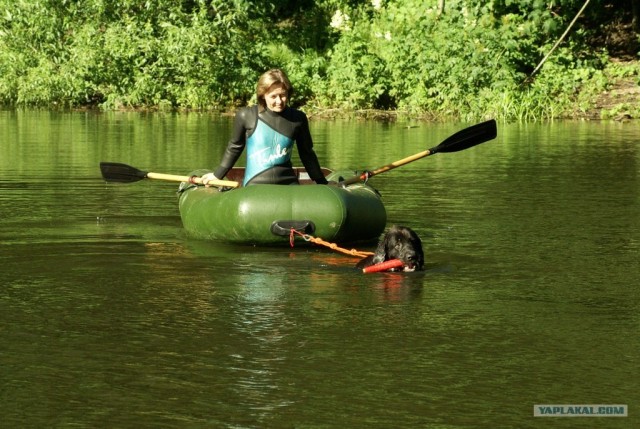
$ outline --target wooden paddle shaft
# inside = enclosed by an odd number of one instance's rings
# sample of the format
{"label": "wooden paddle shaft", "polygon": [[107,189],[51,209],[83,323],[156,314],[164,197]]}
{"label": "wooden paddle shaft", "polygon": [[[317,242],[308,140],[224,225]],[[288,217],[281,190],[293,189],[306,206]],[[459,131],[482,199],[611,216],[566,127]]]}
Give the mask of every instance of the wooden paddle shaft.
{"label": "wooden paddle shaft", "polygon": [[391,163],[372,171],[373,175],[376,175],[390,170],[401,166],[427,156],[431,154],[430,149],[425,151],[421,152],[405,158]]}
{"label": "wooden paddle shaft", "polygon": [[384,166],[372,171],[366,171],[361,175],[352,177],[340,183],[344,185],[347,185],[366,180],[370,177],[390,170],[435,153],[442,152],[455,152],[467,149],[496,137],[497,133],[495,120],[490,120],[472,126],[457,132],[446,139],[437,146]]}
{"label": "wooden paddle shaft", "polygon": [[[409,163],[418,159],[431,155],[432,153],[429,149],[424,151],[420,152],[413,155],[386,165],[369,172],[368,176],[372,176],[386,172],[393,169]],[[367,179],[367,173],[357,176],[352,177],[341,182],[344,185],[349,185]]]}
{"label": "wooden paddle shaft", "polygon": [[[147,178],[152,179],[168,181],[183,182],[198,184],[203,184],[202,178],[197,176],[187,176],[175,175],[159,173],[148,172],[146,175]],[[231,187],[235,188],[239,187],[239,183],[235,181],[222,180],[216,179],[212,179],[207,182],[208,185]]]}

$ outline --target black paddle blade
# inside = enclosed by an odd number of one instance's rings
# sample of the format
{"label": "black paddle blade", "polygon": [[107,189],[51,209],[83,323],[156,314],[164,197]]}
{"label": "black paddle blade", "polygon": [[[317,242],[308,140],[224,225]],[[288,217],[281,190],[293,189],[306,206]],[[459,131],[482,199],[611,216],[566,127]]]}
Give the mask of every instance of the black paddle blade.
{"label": "black paddle blade", "polygon": [[101,162],[100,167],[103,178],[108,181],[114,182],[129,183],[138,181],[146,178],[147,172],[142,171],[128,165],[120,163]]}
{"label": "black paddle blade", "polygon": [[464,150],[493,139],[497,136],[497,128],[495,119],[492,119],[485,122],[477,124],[462,130],[450,136],[437,146],[428,150],[433,154],[439,152],[447,153],[448,152],[454,152]]}

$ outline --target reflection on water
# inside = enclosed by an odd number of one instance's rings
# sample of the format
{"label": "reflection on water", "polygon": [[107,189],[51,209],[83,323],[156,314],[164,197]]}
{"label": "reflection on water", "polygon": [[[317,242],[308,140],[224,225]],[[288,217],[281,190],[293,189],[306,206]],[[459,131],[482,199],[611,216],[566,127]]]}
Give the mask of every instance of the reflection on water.
{"label": "reflection on water", "polygon": [[[466,151],[429,157],[371,179],[383,196],[391,223],[410,225],[423,238],[427,270],[417,273],[363,274],[354,267],[357,259],[303,243],[275,248],[243,247],[193,240],[181,228],[174,185],[150,180],[128,185],[105,184],[99,177],[99,161],[118,161],[153,171],[181,174],[216,162],[224,149],[231,120],[200,115],[168,115],[0,112],[0,336],[3,346],[0,356],[0,411],[7,426],[149,427],[532,427],[532,405],[542,403],[593,403],[630,404],[630,418],[597,420],[598,427],[633,427],[640,423],[632,408],[640,401],[637,391],[639,241],[638,124],[568,123],[499,126],[499,139]],[[354,169],[375,168],[433,146],[465,125],[425,124],[407,130],[402,124],[312,122],[317,151],[324,166]]]}

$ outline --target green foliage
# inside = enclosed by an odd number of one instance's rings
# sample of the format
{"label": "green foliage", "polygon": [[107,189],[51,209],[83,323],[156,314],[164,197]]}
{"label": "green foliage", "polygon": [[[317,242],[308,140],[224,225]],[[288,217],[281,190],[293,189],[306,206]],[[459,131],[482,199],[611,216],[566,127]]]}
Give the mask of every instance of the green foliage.
{"label": "green foliage", "polygon": [[319,94],[325,96],[327,104],[350,109],[376,107],[376,102],[387,90],[388,85],[384,60],[373,51],[369,45],[369,28],[360,28],[346,31],[332,53],[327,70],[327,81]]}
{"label": "green foliage", "polygon": [[256,78],[266,69],[280,66],[288,72],[296,90],[292,102],[317,108],[366,109],[395,109],[408,114],[471,119],[490,116],[508,119],[536,120],[575,115],[589,108],[598,91],[605,90],[610,80],[629,72],[607,67],[606,50],[588,47],[600,25],[597,16],[611,17],[610,1],[594,1],[566,39],[535,74],[531,75],[584,3],[580,0],[559,0],[551,3],[538,0],[447,0],[444,10],[438,10],[438,0],[145,0],[0,0],[0,104],[76,107],[96,104],[105,109],[134,108],[220,109],[249,102],[254,95]]}
{"label": "green foliage", "polygon": [[426,112],[440,116],[470,119],[487,115],[512,119],[544,119],[568,114],[572,109],[585,110],[593,94],[584,95],[586,88],[603,88],[592,81],[605,64],[600,53],[587,50],[580,30],[574,31],[576,41],[569,40],[570,48],[558,50],[530,82],[529,77],[564,28],[559,27],[572,19],[580,4],[564,1],[552,11],[540,2],[498,2],[448,1],[445,11],[438,11],[436,1],[406,0],[402,2],[388,1],[382,8],[372,9],[369,4],[341,10],[352,18],[341,30],[340,39],[329,53],[328,86],[315,88],[316,97],[329,106],[336,105],[352,109],[383,108],[396,108],[411,114]]}
{"label": "green foliage", "polygon": [[23,1],[1,0],[6,11],[0,26],[0,100],[16,104],[76,106],[97,103],[108,109],[168,105],[184,108],[218,108],[246,99],[253,89],[255,79],[265,64],[260,43],[252,40],[252,22],[248,20],[246,8],[230,7],[225,0],[172,2],[160,0],[142,2],[131,0],[62,2],[38,0]]}

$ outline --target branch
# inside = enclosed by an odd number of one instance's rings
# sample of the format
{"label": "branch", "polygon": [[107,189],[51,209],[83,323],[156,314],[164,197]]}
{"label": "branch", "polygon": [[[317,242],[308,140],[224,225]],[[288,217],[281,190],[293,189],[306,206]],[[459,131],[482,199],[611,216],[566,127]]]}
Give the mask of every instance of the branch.
{"label": "branch", "polygon": [[590,0],[586,0],[586,1],[582,7],[578,12],[565,31],[562,35],[556,42],[552,48],[528,77],[526,81],[530,80],[533,76],[542,66],[547,60],[553,52],[559,45],[563,40],[569,32],[571,28],[586,8]]}

